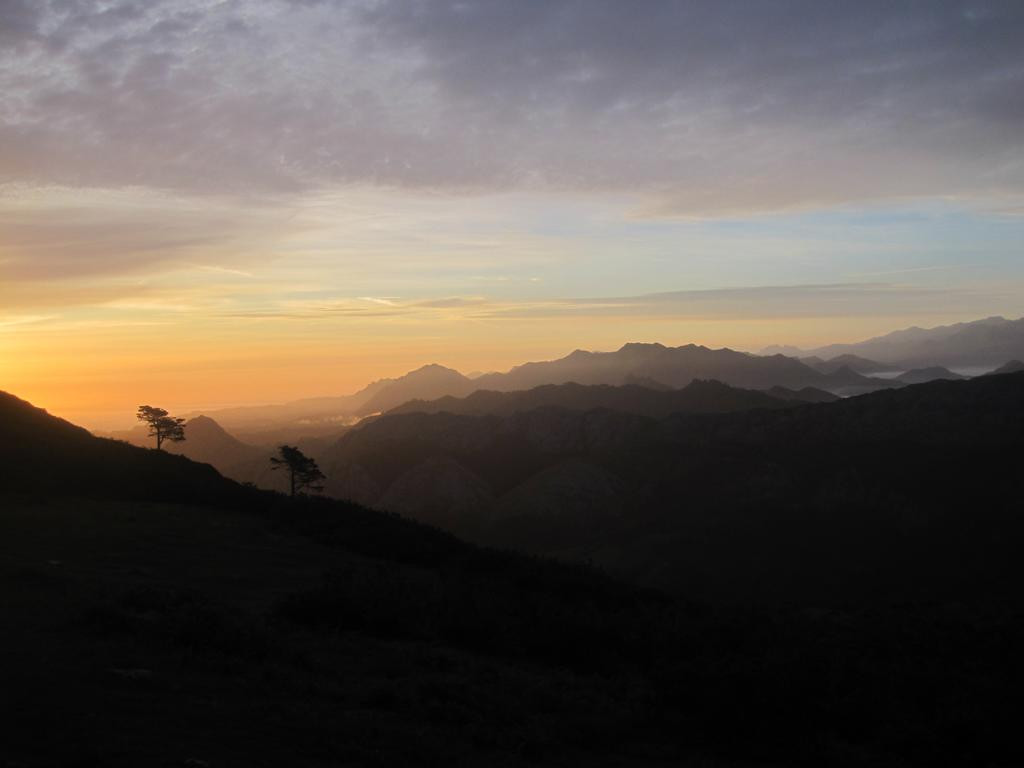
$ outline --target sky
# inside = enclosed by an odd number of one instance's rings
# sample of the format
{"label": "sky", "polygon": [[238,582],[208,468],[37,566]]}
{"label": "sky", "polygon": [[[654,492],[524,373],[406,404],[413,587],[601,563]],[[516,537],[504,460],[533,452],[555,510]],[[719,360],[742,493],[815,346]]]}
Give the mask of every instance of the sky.
{"label": "sky", "polygon": [[756,350],[771,344],[813,345],[857,340],[901,327],[1024,314],[1024,2],[555,0],[0,0],[0,387],[90,427],[123,426],[141,401],[181,410],[351,392],[369,381],[436,361],[469,373],[639,340]]}

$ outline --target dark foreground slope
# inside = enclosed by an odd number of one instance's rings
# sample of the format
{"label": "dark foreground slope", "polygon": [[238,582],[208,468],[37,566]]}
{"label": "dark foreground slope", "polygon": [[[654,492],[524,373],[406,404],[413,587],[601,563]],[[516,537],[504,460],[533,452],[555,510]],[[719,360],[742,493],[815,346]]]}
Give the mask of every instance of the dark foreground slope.
{"label": "dark foreground slope", "polygon": [[238,486],[220,475],[211,467],[165,452],[147,451],[121,441],[94,437],[86,430],[54,417],[7,393],[0,391],[0,468],[0,492],[18,492],[45,497],[73,495],[87,497],[206,503],[231,499],[238,493]]}
{"label": "dark foreground slope", "polygon": [[[1015,659],[1024,635],[1020,600],[1002,594],[971,599],[817,606],[812,610],[755,603],[730,608],[625,586],[592,571],[470,546],[438,531],[340,502],[286,499],[219,480],[200,464],[91,438],[9,397],[0,401],[0,442],[5,471],[0,499],[0,722],[4,722],[3,759],[14,766],[643,765],[1016,765],[1024,756],[1014,728],[1022,673]],[[110,482],[127,474],[138,479],[129,485]]]}

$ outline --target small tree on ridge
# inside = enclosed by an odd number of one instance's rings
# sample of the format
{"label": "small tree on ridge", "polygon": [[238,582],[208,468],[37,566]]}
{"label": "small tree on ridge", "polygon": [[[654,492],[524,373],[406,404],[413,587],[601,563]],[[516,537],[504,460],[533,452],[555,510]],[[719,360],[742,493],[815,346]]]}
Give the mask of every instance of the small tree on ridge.
{"label": "small tree on ridge", "polygon": [[156,438],[156,450],[162,450],[162,444],[166,441],[179,442],[185,440],[184,424],[186,420],[182,418],[171,417],[165,409],[144,405],[137,409],[137,419],[144,422],[149,426],[148,436]]}
{"label": "small tree on ridge", "polygon": [[285,445],[281,445],[278,450],[279,456],[271,457],[272,470],[285,469],[289,472],[290,493],[292,497],[306,489],[316,492],[322,491],[323,487],[321,481],[326,478],[313,459],[306,456],[297,447]]}

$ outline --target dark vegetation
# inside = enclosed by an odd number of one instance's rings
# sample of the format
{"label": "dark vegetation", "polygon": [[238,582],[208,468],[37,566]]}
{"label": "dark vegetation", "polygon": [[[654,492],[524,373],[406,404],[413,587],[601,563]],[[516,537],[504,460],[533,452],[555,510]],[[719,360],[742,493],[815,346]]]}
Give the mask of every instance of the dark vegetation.
{"label": "dark vegetation", "polygon": [[287,476],[288,482],[289,494],[292,498],[307,491],[319,492],[323,489],[322,482],[325,478],[314,459],[307,456],[296,446],[282,445],[278,449],[278,455],[270,458],[271,470],[283,470]]}
{"label": "dark vegetation", "polygon": [[[672,765],[1014,765],[1024,758],[1015,726],[1022,699],[1019,499],[1024,379],[1011,374],[964,382],[939,382],[828,404],[654,420],[626,415],[587,449],[625,477],[647,479],[624,514],[645,522],[647,562],[673,572],[669,592],[631,586],[585,564],[565,564],[466,544],[439,530],[343,502],[283,496],[237,485],[182,457],[97,439],[10,396],[0,395],[0,531],[2,720],[8,728],[4,758],[21,765]],[[637,524],[605,540],[632,543],[644,533]],[[394,417],[427,425],[442,414]]]}
{"label": "dark vegetation", "polygon": [[186,419],[172,416],[164,409],[147,405],[140,405],[137,410],[137,419],[145,424],[148,429],[148,436],[155,439],[157,450],[161,450],[164,442],[181,442],[185,440],[185,425]]}

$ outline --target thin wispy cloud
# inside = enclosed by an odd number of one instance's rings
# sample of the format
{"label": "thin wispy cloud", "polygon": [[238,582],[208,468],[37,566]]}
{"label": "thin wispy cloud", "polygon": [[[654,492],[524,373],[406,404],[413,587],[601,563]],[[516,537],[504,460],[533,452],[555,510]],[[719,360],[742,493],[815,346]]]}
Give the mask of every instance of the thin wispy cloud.
{"label": "thin wispy cloud", "polygon": [[397,306],[397,297],[374,297],[364,296],[359,298],[359,300],[390,307]]}
{"label": "thin wispy cloud", "polygon": [[221,274],[249,278],[253,278],[256,276],[251,272],[237,269],[233,269],[214,265],[199,265],[198,268],[203,271]]}
{"label": "thin wispy cloud", "polygon": [[416,318],[428,323],[432,320],[458,318],[503,323],[524,319],[591,318],[652,318],[686,320],[728,319],[754,322],[759,320],[787,318],[837,318],[876,314],[930,314],[937,302],[952,304],[972,303],[979,306],[994,296],[965,288],[927,288],[880,282],[867,282],[821,285],[763,286],[711,290],[677,291],[634,296],[570,297],[541,300],[510,300],[479,296],[424,300],[374,300],[370,297],[324,301],[320,299],[292,300],[270,307],[226,313],[228,317],[276,318],[325,322],[337,317],[399,317]]}
{"label": "thin wispy cloud", "polygon": [[59,315],[0,315],[0,329],[8,329],[48,322],[59,318]]}

